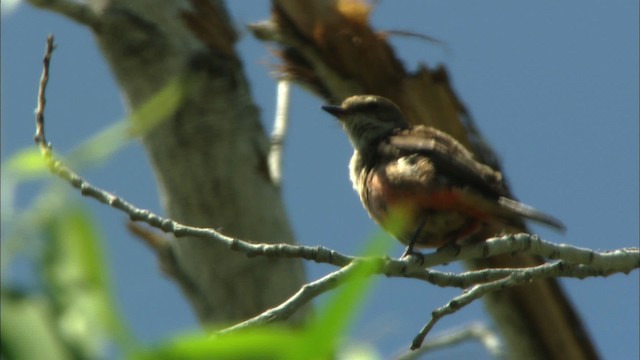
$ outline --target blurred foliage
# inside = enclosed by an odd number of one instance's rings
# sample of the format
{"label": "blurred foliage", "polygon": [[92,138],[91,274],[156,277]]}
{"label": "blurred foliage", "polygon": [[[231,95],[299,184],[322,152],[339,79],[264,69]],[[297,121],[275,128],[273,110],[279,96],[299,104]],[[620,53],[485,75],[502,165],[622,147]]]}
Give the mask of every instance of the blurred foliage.
{"label": "blurred foliage", "polygon": [[[57,180],[42,186],[29,205],[18,210],[15,198],[18,190],[25,182],[53,178],[37,146],[19,151],[3,161],[1,174],[2,193],[1,204],[2,242],[1,331],[0,348],[2,359],[102,359],[115,352],[129,358],[146,359],[323,359],[347,356],[351,359],[376,359],[375,352],[365,346],[349,348],[345,343],[345,334],[370,286],[371,273],[378,264],[369,260],[359,263],[340,287],[327,296],[324,307],[303,327],[294,329],[279,324],[257,327],[213,337],[211,331],[181,335],[152,347],[141,347],[128,328],[118,309],[110,283],[108,266],[104,256],[102,233],[81,198],[63,181]],[[75,170],[100,164],[134,137],[141,135],[177,110],[184,98],[182,78],[172,81],[127,119],[115,123],[78,147],[64,158],[56,157]],[[364,254],[381,255],[389,244],[381,234]]]}
{"label": "blurred foliage", "polygon": [[[109,344],[115,344],[122,353],[127,353],[136,347],[136,341],[126,326],[116,306],[108,275],[109,271],[103,255],[101,232],[88,210],[79,203],[77,194],[72,194],[68,185],[59,180],[40,186],[39,192],[34,193],[31,204],[17,208],[16,196],[20,186],[28,181],[50,179],[54,176],[49,172],[48,165],[38,148],[34,146],[17,152],[3,161],[1,175],[2,195],[0,204],[2,232],[1,252],[2,284],[1,354],[3,359],[89,359],[104,358]],[[91,165],[99,165],[135,137],[143,134],[175,112],[184,99],[182,79],[174,79],[127,118],[117,122],[76,148],[62,161],[75,170]]]}
{"label": "blurred foliage", "polygon": [[184,78],[174,78],[151,98],[141,105],[126,119],[117,122],[89,139],[79,146],[65,159],[65,163],[72,168],[77,169],[104,161],[134,138],[141,136],[176,112],[184,99]]}
{"label": "blurred foliage", "polygon": [[[2,264],[2,281],[1,296],[2,356],[6,359],[87,359],[102,358],[108,342],[112,342],[125,351],[132,350],[134,340],[121,319],[113,298],[99,230],[88,211],[72,198],[70,193],[58,183],[44,190],[26,211],[8,216],[3,213]],[[27,263],[30,270],[14,271],[13,263]]]}

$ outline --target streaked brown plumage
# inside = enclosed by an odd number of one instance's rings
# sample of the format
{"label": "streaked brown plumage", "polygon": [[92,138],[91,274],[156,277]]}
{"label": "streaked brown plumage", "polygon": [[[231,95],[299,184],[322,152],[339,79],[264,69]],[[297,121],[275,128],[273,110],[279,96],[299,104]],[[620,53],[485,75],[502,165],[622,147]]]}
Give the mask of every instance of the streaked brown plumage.
{"label": "streaked brown plumage", "polygon": [[369,95],[359,95],[348,98],[339,106],[322,106],[326,110],[340,120],[355,150],[350,163],[350,176],[352,183],[369,215],[388,232],[408,246],[407,253],[412,253],[414,244],[420,247],[439,247],[451,242],[459,242],[474,234],[487,225],[507,231],[518,224],[523,217],[564,231],[564,226],[560,221],[533,208],[509,198],[501,174],[489,167],[476,161],[471,153],[461,144],[449,135],[430,127],[422,126],[410,126],[404,119],[398,106],[386,98]]}

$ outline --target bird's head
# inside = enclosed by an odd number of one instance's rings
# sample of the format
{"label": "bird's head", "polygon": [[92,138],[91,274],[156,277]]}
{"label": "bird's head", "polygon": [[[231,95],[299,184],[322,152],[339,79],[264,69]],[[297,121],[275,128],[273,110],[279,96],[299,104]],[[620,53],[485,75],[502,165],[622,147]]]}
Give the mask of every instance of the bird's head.
{"label": "bird's head", "polygon": [[321,108],[338,118],[342,124],[352,144],[356,150],[360,150],[370,145],[381,138],[392,133],[393,129],[406,128],[408,125],[404,119],[399,107],[390,100],[383,97],[371,95],[356,95],[345,99],[340,106],[334,106],[328,105]]}

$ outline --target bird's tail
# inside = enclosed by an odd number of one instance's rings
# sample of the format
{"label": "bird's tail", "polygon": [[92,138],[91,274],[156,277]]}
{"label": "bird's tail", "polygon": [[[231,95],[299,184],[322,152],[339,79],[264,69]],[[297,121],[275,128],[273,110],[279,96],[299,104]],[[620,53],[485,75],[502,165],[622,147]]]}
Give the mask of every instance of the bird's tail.
{"label": "bird's tail", "polygon": [[505,197],[500,197],[498,201],[501,207],[524,218],[532,220],[553,228],[561,232],[565,232],[567,227],[559,220],[547,214],[541,212],[530,206]]}

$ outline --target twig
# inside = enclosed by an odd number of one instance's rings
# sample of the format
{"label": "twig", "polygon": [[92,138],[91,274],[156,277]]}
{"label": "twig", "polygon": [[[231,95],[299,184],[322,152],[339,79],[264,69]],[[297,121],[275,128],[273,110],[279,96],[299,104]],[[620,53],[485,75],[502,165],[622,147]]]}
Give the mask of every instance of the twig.
{"label": "twig", "polygon": [[580,277],[604,275],[602,270],[584,265],[569,264],[563,261],[559,261],[554,263],[547,263],[531,268],[511,269],[511,274],[504,278],[475,286],[469,290],[451,300],[445,305],[433,311],[431,320],[423,327],[413,341],[411,347],[412,350],[418,349],[429,332],[438,321],[445,316],[456,312],[465,306],[489,293],[518,285],[527,283],[535,279],[557,276],[563,276],[563,274],[571,273],[576,277]]}
{"label": "twig", "polygon": [[296,246],[287,244],[254,244],[224,235],[213,229],[193,227],[181,224],[170,219],[164,218],[144,209],[139,208],[124,200],[104,190],[94,186],[81,177],[60,161],[55,159],[52,153],[50,144],[46,142],[45,132],[44,113],[46,104],[45,95],[48,78],[51,55],[53,48],[53,37],[51,34],[47,40],[47,46],[43,63],[43,76],[40,82],[38,97],[38,107],[36,113],[36,133],[34,140],[40,147],[51,171],[68,182],[85,196],[91,197],[101,202],[126,213],[132,221],[143,221],[151,226],[173,234],[177,237],[188,236],[202,238],[220,242],[228,246],[231,250],[243,252],[249,257],[258,256],[291,258],[298,257],[319,262],[328,263],[342,267],[352,262],[353,258],[323,247]]}
{"label": "twig", "polygon": [[276,186],[280,186],[282,178],[282,149],[288,126],[288,112],[290,96],[290,80],[283,78],[279,80],[277,88],[277,98],[276,111],[273,129],[271,137],[271,143],[268,162],[270,174],[272,181]]}
{"label": "twig", "polygon": [[290,258],[297,257],[335,265],[343,266],[351,262],[353,258],[323,247],[296,246],[287,244],[254,244],[224,235],[213,229],[188,226],[157,215],[148,210],[138,208],[126,201],[112,194],[92,185],[72,171],[59,161],[52,159],[51,168],[53,172],[67,181],[74,187],[80,189],[82,195],[91,197],[99,201],[126,213],[132,221],[142,221],[165,232],[172,233],[177,237],[195,237],[217,241],[226,245],[232,250],[241,252],[251,257],[258,256]]}
{"label": "twig", "polygon": [[37,102],[37,107],[35,112],[36,122],[36,132],[34,136],[34,140],[41,148],[44,151],[51,149],[51,144],[46,141],[44,127],[44,112],[46,105],[46,88],[48,84],[49,76],[50,62],[53,51],[55,48],[54,39],[54,35],[50,34],[47,38],[45,53],[43,60],[43,69],[39,84],[39,88]]}
{"label": "twig", "polygon": [[[415,276],[410,277],[419,278],[436,285],[465,288],[476,285],[472,289],[453,299],[449,303],[433,312],[431,321],[423,328],[413,341],[412,350],[420,348],[422,342],[435,323],[445,316],[453,313],[477,299],[491,292],[498,291],[504,288],[527,283],[533,280],[542,278],[567,276],[580,278],[592,276],[607,276],[601,269],[595,268],[585,265],[571,265],[560,262],[545,264],[531,268],[488,269],[476,271],[470,271],[460,274],[439,272],[434,270],[424,269],[425,275],[421,277]],[[253,318],[223,330],[219,333],[225,333],[248,327],[276,321],[283,321],[315,297],[336,287],[345,277],[344,271],[363,259],[357,258],[343,268],[304,286],[293,296],[280,305],[265,312]],[[402,264],[403,261],[370,257],[369,261],[378,261],[382,264],[376,273],[382,273],[392,268]],[[392,276],[404,276],[397,273]]]}
{"label": "twig", "polygon": [[92,185],[59,160],[55,159],[52,153],[50,144],[45,141],[45,135],[44,112],[46,103],[45,96],[51,53],[53,49],[53,35],[47,39],[47,48],[45,54],[43,77],[40,83],[38,95],[38,107],[36,113],[36,133],[34,140],[41,148],[50,170],[55,174],[68,182],[74,187],[80,190],[81,194],[95,199],[127,214],[132,221],[142,221],[165,232],[172,233],[177,237],[188,236],[202,238],[220,242],[226,245],[232,250],[245,253],[248,257],[259,256],[289,258],[297,257],[324,263],[328,263],[342,267],[352,262],[354,258],[323,247],[296,246],[287,244],[254,244],[224,235],[213,229],[188,226],[157,215],[150,211],[139,208],[111,193]]}
{"label": "twig", "polygon": [[308,283],[303,286],[291,297],[281,304],[258,315],[250,319],[217,332],[216,335],[221,335],[247,328],[272,322],[285,320],[303,306],[316,297],[340,285],[354,270],[360,261],[354,261],[349,264],[315,281]]}
{"label": "twig", "polygon": [[425,343],[420,349],[413,351],[408,351],[399,356],[396,360],[414,360],[427,353],[438,349],[449,348],[453,346],[466,341],[475,340],[480,341],[487,351],[495,358],[502,358],[504,355],[501,342],[497,334],[482,323],[473,323],[458,329],[453,329]]}
{"label": "twig", "polygon": [[559,259],[570,263],[590,265],[604,270],[627,268],[631,270],[637,268],[640,264],[640,259],[638,255],[639,248],[625,248],[607,251],[600,251],[564,244],[555,244],[541,239],[536,235],[522,233],[493,238],[479,244],[460,247],[456,249],[452,247],[443,249],[424,256],[424,265],[427,267],[445,263],[443,260],[457,253],[455,260],[482,259],[498,255],[520,252],[544,257],[550,259]]}

